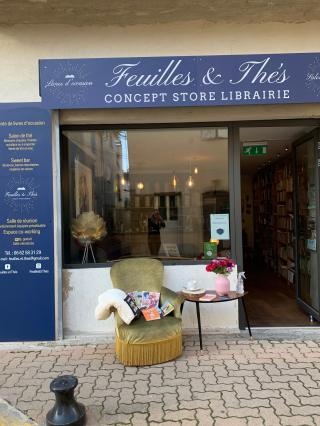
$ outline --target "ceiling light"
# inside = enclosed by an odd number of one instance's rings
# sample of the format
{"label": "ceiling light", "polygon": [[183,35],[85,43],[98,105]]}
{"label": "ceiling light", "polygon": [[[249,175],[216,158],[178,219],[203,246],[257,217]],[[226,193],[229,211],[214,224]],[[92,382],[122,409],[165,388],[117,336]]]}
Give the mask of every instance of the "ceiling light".
{"label": "ceiling light", "polygon": [[190,175],[187,182],[188,187],[190,187],[191,188],[194,184],[194,182],[191,175]]}
{"label": "ceiling light", "polygon": [[138,182],[137,185],[137,189],[142,190],[143,190],[144,186],[143,182]]}
{"label": "ceiling light", "polygon": [[194,174],[198,174],[198,168],[197,165],[194,169]]}
{"label": "ceiling light", "polygon": [[172,179],[172,185],[175,190],[177,185],[177,180],[175,174]]}

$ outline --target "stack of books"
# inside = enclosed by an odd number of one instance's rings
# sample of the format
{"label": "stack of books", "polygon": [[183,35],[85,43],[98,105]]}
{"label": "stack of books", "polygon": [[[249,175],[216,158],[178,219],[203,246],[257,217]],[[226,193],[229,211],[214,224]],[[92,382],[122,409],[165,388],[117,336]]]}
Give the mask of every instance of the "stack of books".
{"label": "stack of books", "polygon": [[164,302],[161,307],[159,307],[160,293],[158,292],[140,291],[142,292],[136,291],[138,292],[134,292],[128,293],[131,297],[140,310],[146,321],[150,321],[160,319],[164,317],[174,310],[174,305],[167,301]]}

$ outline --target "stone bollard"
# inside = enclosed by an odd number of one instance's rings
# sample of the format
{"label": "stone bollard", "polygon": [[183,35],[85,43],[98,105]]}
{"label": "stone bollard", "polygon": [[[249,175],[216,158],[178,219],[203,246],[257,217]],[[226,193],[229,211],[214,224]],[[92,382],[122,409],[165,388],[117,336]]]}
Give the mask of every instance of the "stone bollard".
{"label": "stone bollard", "polygon": [[53,408],[49,410],[46,416],[46,426],[83,426],[86,422],[86,417],[84,405],[76,401],[74,395],[74,390],[78,384],[78,380],[75,376],[69,375],[63,375],[65,376],[60,376],[53,380],[50,385],[50,390],[55,393],[56,402]]}

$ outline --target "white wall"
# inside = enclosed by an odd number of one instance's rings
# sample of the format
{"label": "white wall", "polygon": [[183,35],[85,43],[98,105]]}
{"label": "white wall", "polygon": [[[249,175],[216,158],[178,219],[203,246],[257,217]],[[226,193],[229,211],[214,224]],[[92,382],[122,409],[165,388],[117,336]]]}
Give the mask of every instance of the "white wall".
{"label": "white wall", "polygon": [[[63,307],[63,317],[65,337],[97,334],[114,335],[114,324],[113,315],[106,321],[97,321],[94,316],[94,310],[98,302],[98,296],[107,289],[112,287],[110,276],[110,267],[90,269],[71,269],[63,271],[64,286],[63,291],[64,300]],[[223,330],[225,331],[238,329],[238,309],[236,301],[201,305],[201,317],[203,332]],[[205,265],[181,265],[177,266],[165,266],[164,285],[176,291],[181,290],[188,280],[194,279],[206,289],[214,289],[215,274],[206,272]],[[186,301],[183,312],[183,329],[185,333],[197,331],[197,325],[195,304]],[[230,276],[231,290],[236,290],[236,270]]]}
{"label": "white wall", "polygon": [[240,24],[215,24],[203,21],[164,24],[120,26],[78,26],[56,25],[19,25],[4,27],[0,27],[0,102],[13,102],[36,101],[40,100],[39,96],[38,75],[38,59],[43,58],[74,58],[144,56],[238,54],[261,53],[320,52],[320,27],[317,21],[292,24],[280,23]]}

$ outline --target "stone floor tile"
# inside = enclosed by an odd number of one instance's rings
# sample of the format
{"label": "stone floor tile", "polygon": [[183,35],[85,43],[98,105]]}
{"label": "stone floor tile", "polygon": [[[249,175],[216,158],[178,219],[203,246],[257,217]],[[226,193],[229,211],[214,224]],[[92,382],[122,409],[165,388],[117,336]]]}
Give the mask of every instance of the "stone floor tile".
{"label": "stone floor tile", "polygon": [[179,402],[177,398],[177,395],[168,394],[164,394],[163,396],[164,410],[173,410],[177,411],[178,410]]}
{"label": "stone floor tile", "polygon": [[184,419],[181,424],[184,426],[197,426],[198,424],[196,420],[188,420]]}
{"label": "stone floor tile", "polygon": [[226,419],[224,418],[216,418],[215,421],[214,426],[246,426],[247,424],[247,423],[246,419],[242,418],[234,417],[230,417]]}
{"label": "stone floor tile", "polygon": [[228,413],[228,417],[239,417],[239,418],[243,417],[245,418],[250,416],[255,417],[259,417],[259,413],[258,408],[251,408],[245,407],[243,408],[228,408],[227,413]]}
{"label": "stone floor tile", "polygon": [[165,411],[164,420],[182,421],[185,420],[191,420],[195,419],[195,410],[191,410],[181,409],[182,410],[172,411]]}
{"label": "stone floor tile", "polygon": [[112,414],[114,415],[109,414],[105,414],[102,412],[101,422],[104,426],[107,425],[111,425],[130,424],[131,422],[132,414]]}
{"label": "stone floor tile", "polygon": [[[314,426],[320,424],[313,421],[315,420],[310,416],[280,416],[280,419],[282,426]],[[320,421],[320,416],[319,419]]]}
{"label": "stone floor tile", "polygon": [[247,420],[247,426],[264,426],[264,422],[262,418],[248,417]]}
{"label": "stone floor tile", "polygon": [[100,424],[101,416],[101,407],[93,406],[95,407],[87,406],[86,407],[86,420],[87,418],[86,426],[96,426]]}
{"label": "stone floor tile", "polygon": [[290,388],[294,391],[298,398],[299,397],[304,396],[308,396],[310,395],[308,390],[302,383],[298,382],[290,382],[289,384]]}
{"label": "stone floor tile", "polygon": [[237,398],[241,399],[242,398],[251,398],[251,394],[248,389],[248,387],[244,384],[235,384],[233,387],[234,390],[236,394]]}
{"label": "stone floor tile", "polygon": [[240,402],[240,407],[245,408],[245,407],[250,408],[269,407],[270,407],[270,401],[269,399],[257,398],[254,398],[250,399],[241,399]]}
{"label": "stone floor tile", "polygon": [[208,408],[209,406],[209,401],[205,400],[193,400],[191,401],[184,401],[179,404],[179,409],[193,409]]}
{"label": "stone floor tile", "polygon": [[214,425],[214,419],[210,411],[206,409],[197,409],[196,411],[196,415],[195,415],[197,422],[198,420],[198,425],[205,426],[210,426]]}
{"label": "stone floor tile", "polygon": [[291,409],[293,415],[298,415],[305,416],[320,415],[320,408],[319,406],[303,405],[305,406],[298,407],[292,406]]}
{"label": "stone floor tile", "polygon": [[209,405],[212,411],[213,418],[214,417],[221,417],[226,418],[227,416],[227,412],[223,399],[215,401],[215,400],[210,401]]}
{"label": "stone floor tile", "polygon": [[115,414],[118,408],[119,397],[107,397],[104,402],[103,405],[103,411],[109,414]]}
{"label": "stone floor tile", "polygon": [[121,413],[128,414],[138,412],[143,413],[147,413],[147,410],[148,406],[149,405],[140,403],[128,404],[124,404],[120,402],[117,411],[117,413]]}
{"label": "stone floor tile", "polygon": [[131,424],[134,426],[148,426],[148,420],[147,422],[148,413],[134,413],[132,418],[131,420]]}
{"label": "stone floor tile", "polygon": [[264,421],[264,426],[281,426],[281,424],[279,418],[276,416],[273,408],[267,408],[261,407],[259,410],[260,415],[261,417]]}
{"label": "stone floor tile", "polygon": [[164,419],[164,415],[163,404],[161,403],[152,402],[149,404],[149,408],[148,410],[149,414],[148,419],[149,422],[154,422],[161,423]]}
{"label": "stone floor tile", "polygon": [[191,393],[190,386],[178,386],[177,389],[178,399],[181,401],[189,401],[193,399],[193,394]]}

